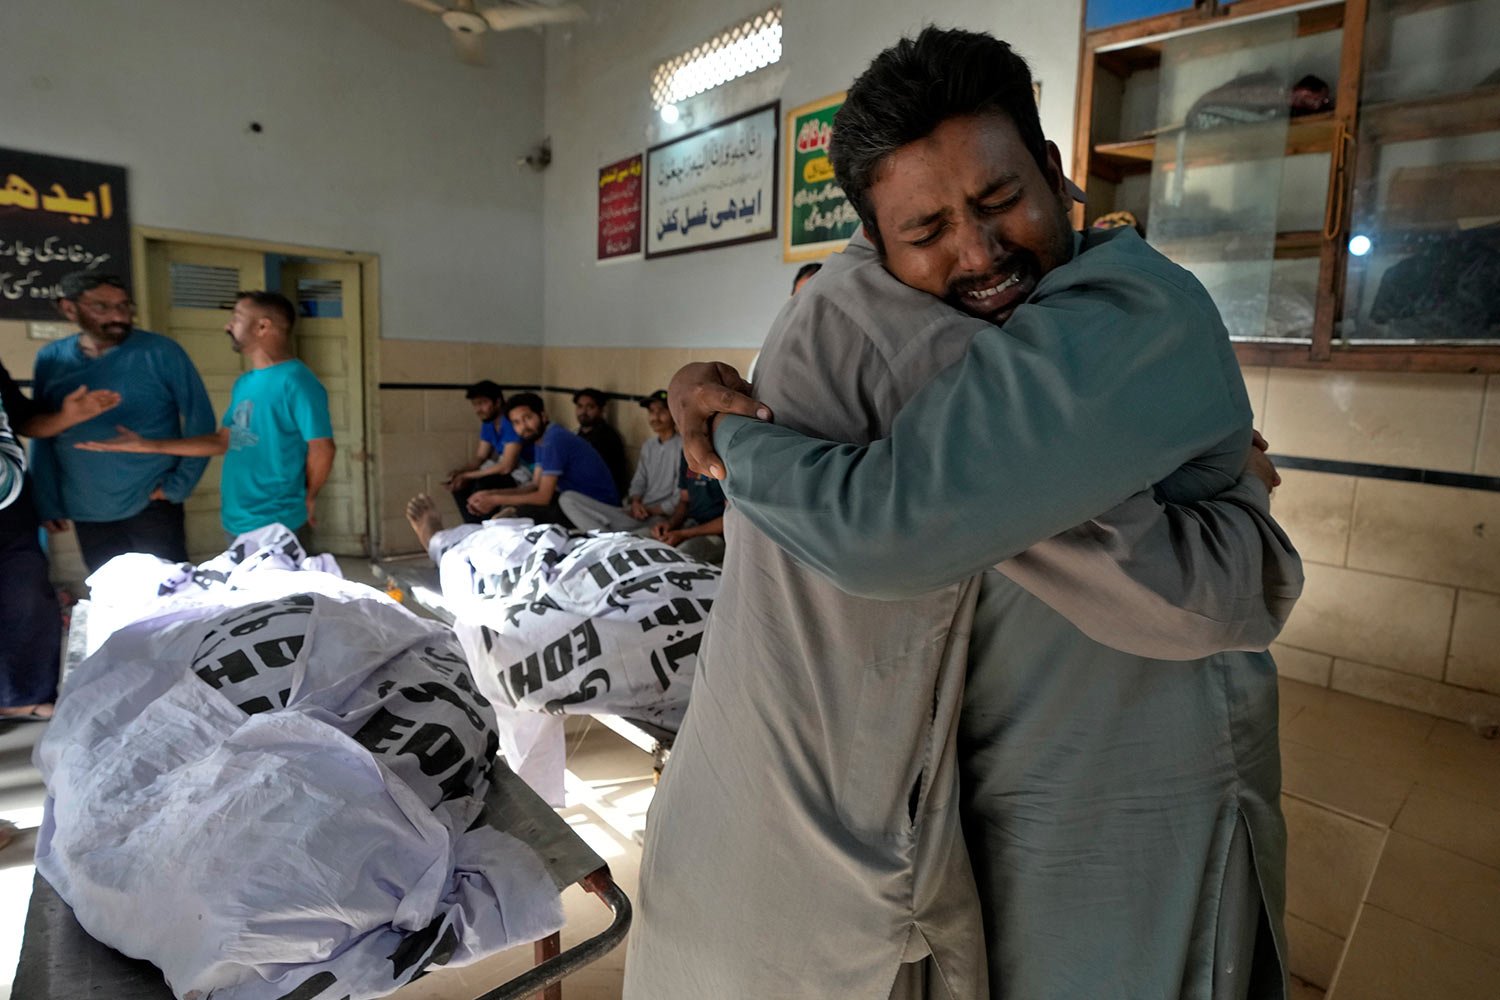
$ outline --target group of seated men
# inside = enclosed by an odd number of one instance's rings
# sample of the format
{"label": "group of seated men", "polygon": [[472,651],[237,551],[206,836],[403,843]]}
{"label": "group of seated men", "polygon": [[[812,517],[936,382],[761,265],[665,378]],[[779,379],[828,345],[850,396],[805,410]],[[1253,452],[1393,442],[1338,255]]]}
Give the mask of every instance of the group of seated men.
{"label": "group of seated men", "polygon": [[[607,394],[587,387],[572,396],[579,428],[577,433],[551,421],[540,396],[526,391],[507,398],[498,384],[486,379],[468,388],[466,395],[481,425],[479,445],[470,463],[449,472],[446,484],[462,518],[470,524],[497,517],[524,517],[579,529],[630,532],[659,540],[700,561],[721,563],[724,551],[723,524],[725,497],[717,480],[691,472],[682,456],[682,442],[667,405],[667,392],[660,389],[639,400],[653,434],[642,444],[634,473],[627,477],[625,446],[619,433],[604,416]],[[408,508],[409,516],[431,517],[431,502],[419,496]]]}

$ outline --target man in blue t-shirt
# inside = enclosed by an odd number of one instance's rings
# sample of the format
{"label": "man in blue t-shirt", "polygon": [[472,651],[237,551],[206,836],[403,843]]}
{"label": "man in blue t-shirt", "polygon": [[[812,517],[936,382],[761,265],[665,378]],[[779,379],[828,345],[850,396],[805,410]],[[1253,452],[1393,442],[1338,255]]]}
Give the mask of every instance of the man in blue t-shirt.
{"label": "man in blue t-shirt", "polygon": [[540,397],[529,392],[512,396],[507,405],[507,415],[520,438],[535,445],[535,468],[532,481],[525,486],[476,492],[469,499],[468,510],[475,515],[529,517],[540,523],[557,523],[572,526],[557,502],[564,491],[576,491],[604,503],[617,504],[619,499],[610,471],[598,452],[574,433],[549,421]]}
{"label": "man in blue t-shirt", "polygon": [[446,487],[453,495],[463,520],[469,523],[480,523],[484,518],[469,511],[467,504],[473,493],[484,490],[513,488],[529,480],[534,457],[534,445],[521,439],[506,415],[503,392],[500,386],[491,380],[481,380],[470,387],[465,394],[481,424],[478,449],[473,459],[467,464],[450,472]]}
{"label": "man in blue t-shirt", "polygon": [[109,437],[116,422],[138,427],[149,436],[174,438],[212,432],[214,424],[213,408],[196,369],[181,346],[166,337],[133,327],[134,307],[127,286],[116,276],[80,272],[63,277],[58,308],[81,332],[45,346],[36,356],[32,397],[43,410],[61,410],[66,398],[84,385],[118,394],[121,402],[109,417],[86,420],[51,439],[32,442],[32,474],[37,512],[52,532],[75,528],[84,562],[91,571],[124,552],[144,552],[177,562],[187,559],[183,504],[206,469],[207,458],[195,457],[89,454],[73,446]]}
{"label": "man in blue t-shirt", "polygon": [[148,439],[122,426],[120,436],[108,442],[91,442],[77,446],[86,450],[193,456],[226,455],[221,479],[222,523],[230,538],[277,522],[297,532],[306,546],[309,527],[315,526],[316,499],[331,470],[335,451],[326,391],[308,367],[293,356],[290,337],[297,313],[289,300],[276,292],[240,292],[230,321],[225,328],[235,351],[246,356],[251,368],[237,379],[219,432],[177,439]]}

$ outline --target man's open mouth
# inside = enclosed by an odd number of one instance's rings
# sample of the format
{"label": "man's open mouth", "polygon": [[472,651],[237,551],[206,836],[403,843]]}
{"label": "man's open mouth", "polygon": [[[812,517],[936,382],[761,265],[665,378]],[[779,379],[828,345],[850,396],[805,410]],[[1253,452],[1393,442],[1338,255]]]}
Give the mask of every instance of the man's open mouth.
{"label": "man's open mouth", "polygon": [[964,292],[964,297],[974,303],[981,303],[988,299],[998,296],[1019,282],[1021,278],[1017,272],[1005,277],[998,282],[990,286]]}

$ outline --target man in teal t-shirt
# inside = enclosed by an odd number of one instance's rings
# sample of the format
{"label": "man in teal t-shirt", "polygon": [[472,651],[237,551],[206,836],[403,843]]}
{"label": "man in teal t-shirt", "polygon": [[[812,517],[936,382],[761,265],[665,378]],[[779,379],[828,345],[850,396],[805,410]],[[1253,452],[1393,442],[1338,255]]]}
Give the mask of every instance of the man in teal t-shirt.
{"label": "man in teal t-shirt", "polygon": [[332,433],[326,391],[303,361],[292,358],[246,372],[236,381],[223,424],[230,436],[222,472],[222,522],[227,532],[236,535],[277,522],[295,530],[312,520],[316,493],[308,490],[309,453],[313,442],[325,442],[332,455]]}
{"label": "man in teal t-shirt", "polygon": [[119,438],[80,446],[88,450],[121,451],[194,456],[225,455],[221,484],[223,528],[232,537],[279,522],[305,538],[304,527],[315,526],[315,501],[330,472],[335,451],[326,391],[311,370],[292,355],[290,337],[296,314],[291,302],[277,292],[240,292],[226,332],[236,352],[244,354],[252,367],[235,382],[229,407],[217,433],[178,439],[150,440],[124,428]]}

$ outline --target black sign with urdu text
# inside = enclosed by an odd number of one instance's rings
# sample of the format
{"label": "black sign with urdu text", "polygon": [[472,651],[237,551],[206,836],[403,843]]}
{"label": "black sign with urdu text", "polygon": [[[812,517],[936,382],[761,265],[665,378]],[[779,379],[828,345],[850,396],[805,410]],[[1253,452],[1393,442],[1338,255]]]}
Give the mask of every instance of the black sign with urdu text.
{"label": "black sign with urdu text", "polygon": [[66,275],[79,270],[116,275],[129,282],[131,275],[126,170],[122,167],[0,148],[0,320],[57,320],[53,303],[58,294],[58,283]]}

